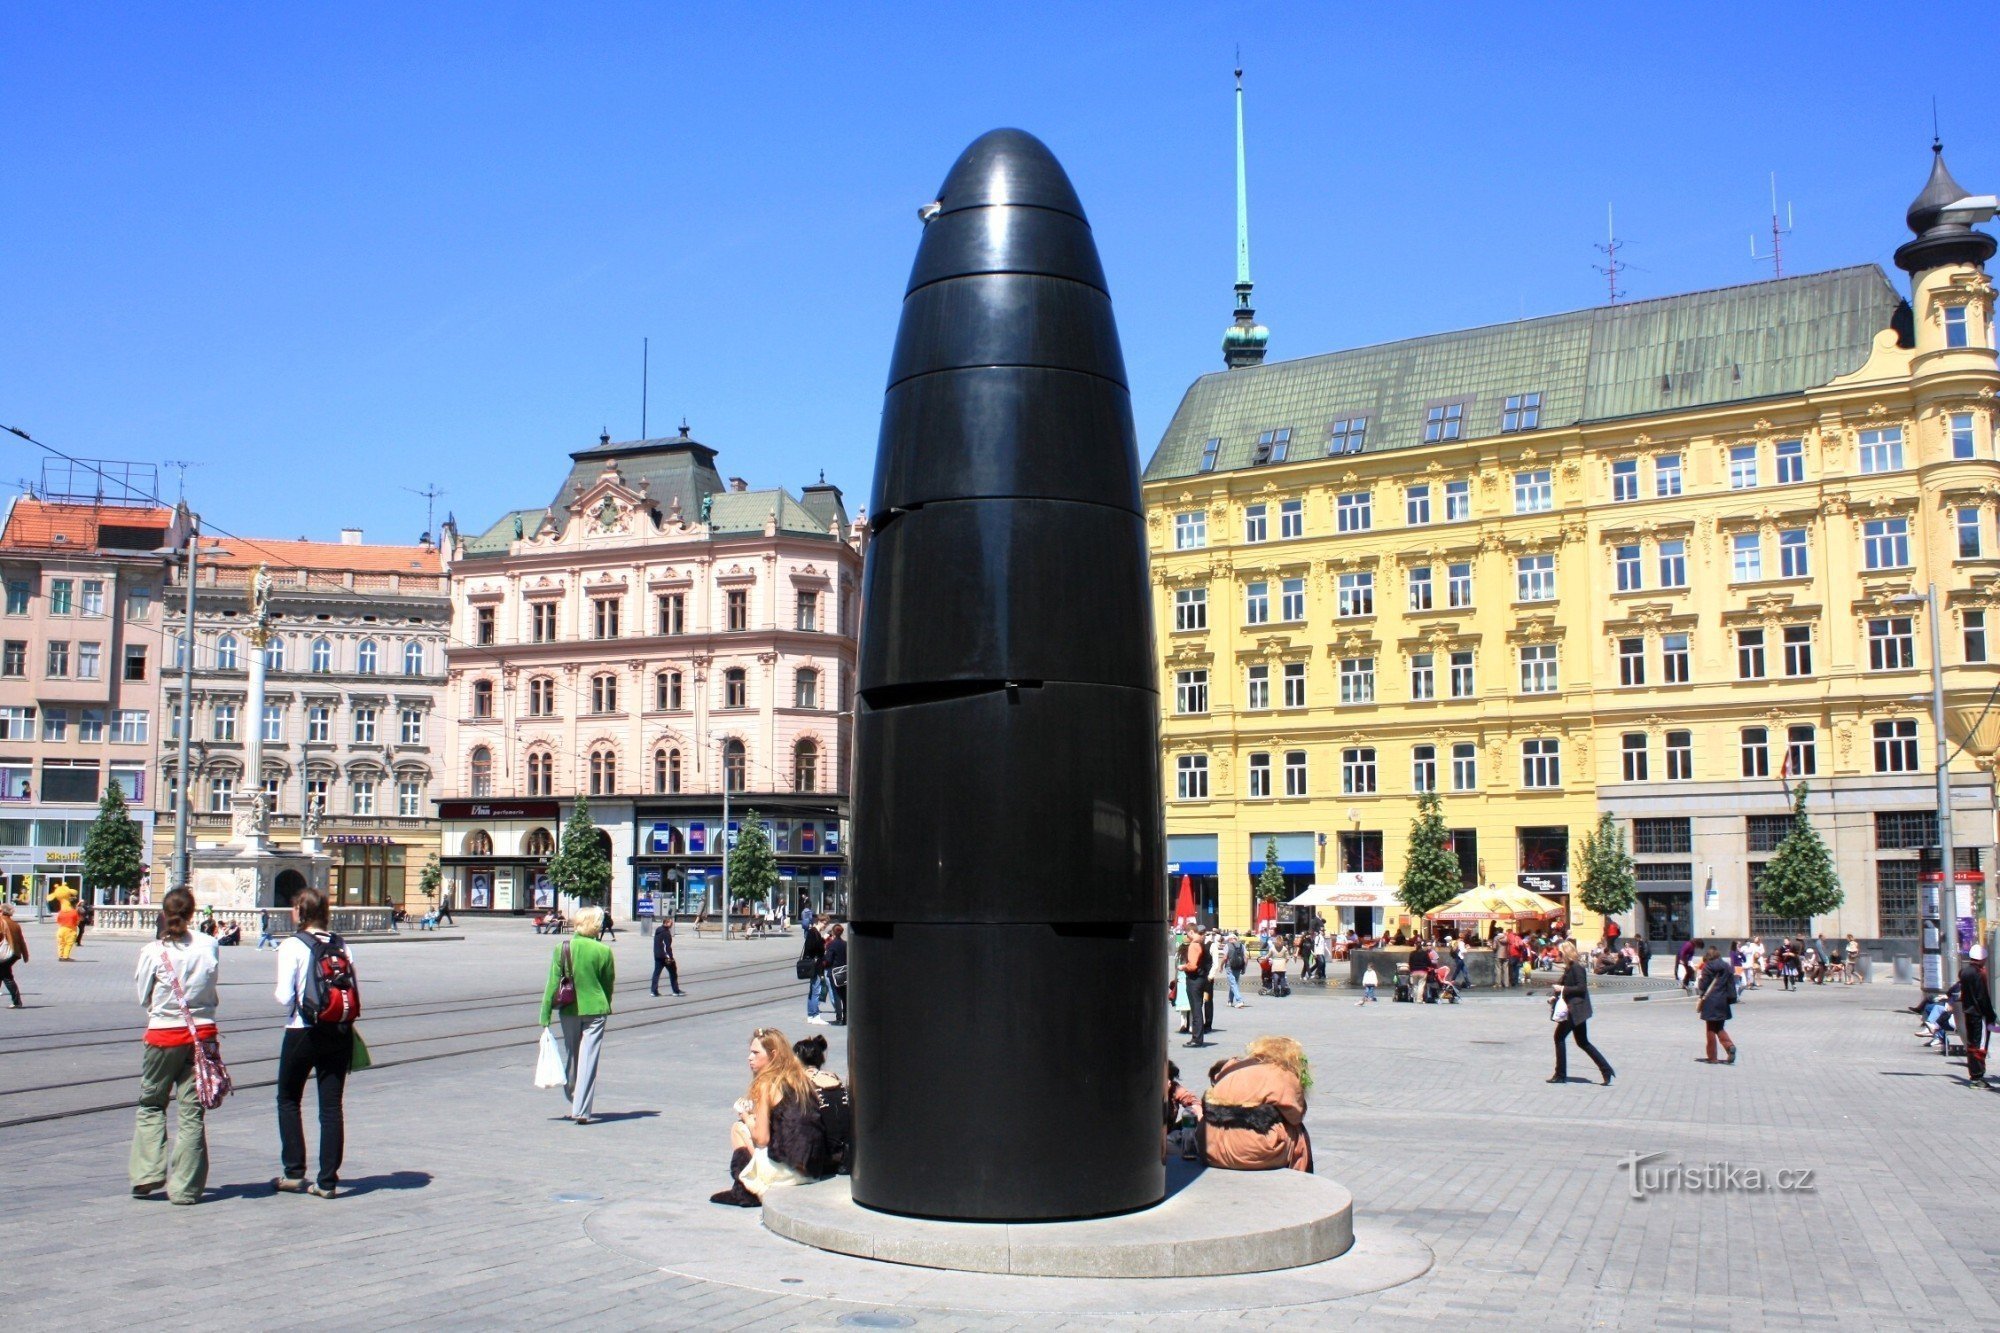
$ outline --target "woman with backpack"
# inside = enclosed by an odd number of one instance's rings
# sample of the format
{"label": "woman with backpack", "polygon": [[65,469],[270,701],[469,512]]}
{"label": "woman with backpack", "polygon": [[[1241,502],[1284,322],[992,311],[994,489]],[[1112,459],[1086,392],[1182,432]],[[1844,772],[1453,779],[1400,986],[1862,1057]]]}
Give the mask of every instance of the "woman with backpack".
{"label": "woman with backpack", "polygon": [[[325,1200],[336,1197],[344,1147],[344,1083],[352,1061],[354,1039],[352,1023],[359,1010],[359,987],[345,943],[329,929],[330,908],[325,893],[310,887],[297,891],[291,905],[298,931],[278,945],[275,998],[288,1012],[278,1060],[277,1104],[282,1174],[272,1182],[278,1193],[310,1193]],[[308,1076],[315,1082],[320,1133],[317,1176],[309,1184],[301,1104]]]}
{"label": "woman with backpack", "polygon": [[731,1130],[730,1187],[711,1196],[711,1202],[730,1206],[759,1207],[769,1189],[805,1183],[832,1174],[831,1156],[824,1125],[820,1119],[813,1080],[780,1030],[759,1027],[752,1032],[747,1058],[752,1077],[748,1093],[735,1104],[737,1118]]}
{"label": "woman with backpack", "polygon": [[1717,947],[1711,946],[1705,950],[1697,993],[1698,1010],[1706,1029],[1706,1055],[1696,1058],[1702,1062],[1717,1063],[1717,1043],[1728,1053],[1725,1063],[1735,1064],[1737,1049],[1726,1030],[1726,1023],[1731,1018],[1736,991],[1735,971],[1729,960],[1724,959]]}
{"label": "woman with backpack", "polygon": [[580,1126],[590,1124],[602,1040],[612,1005],[615,982],[615,958],[612,950],[599,939],[603,921],[602,909],[587,907],[574,916],[573,937],[558,946],[551,959],[539,1020],[545,1028],[559,1014],[565,1060],[565,1095],[571,1099],[572,1111],[565,1118]]}
{"label": "woman with backpack", "polygon": [[830,1168],[834,1174],[851,1174],[852,1105],[850,1091],[840,1078],[824,1068],[828,1040],[817,1034],[793,1044],[792,1050],[806,1070],[813,1087],[815,1104],[828,1145]]}
{"label": "woman with backpack", "polygon": [[[171,1204],[192,1205],[200,1200],[208,1171],[205,1118],[197,1081],[196,1043],[216,1038],[218,951],[214,939],[189,929],[195,909],[193,894],[184,887],[171,890],[161,902],[158,937],[141,949],[134,978],[139,1002],[147,1013],[136,1127],[129,1159],[131,1194],[142,1199],[164,1188]],[[169,1157],[165,1109],[170,1096],[178,1105],[178,1131]]]}

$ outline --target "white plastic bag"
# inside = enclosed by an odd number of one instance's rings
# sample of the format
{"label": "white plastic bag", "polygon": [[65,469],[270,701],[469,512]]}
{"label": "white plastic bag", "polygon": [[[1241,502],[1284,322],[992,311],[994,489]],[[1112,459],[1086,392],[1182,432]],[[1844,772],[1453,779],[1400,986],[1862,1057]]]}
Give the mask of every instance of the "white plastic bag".
{"label": "white plastic bag", "polygon": [[566,1083],[566,1062],[561,1044],[557,1038],[553,1026],[544,1028],[539,1041],[539,1051],[534,1080],[536,1088],[560,1088]]}
{"label": "white plastic bag", "polygon": [[1559,1024],[1565,1022],[1569,1016],[1569,1010],[1566,1000],[1559,995],[1553,1000],[1550,1015],[1552,1021]]}

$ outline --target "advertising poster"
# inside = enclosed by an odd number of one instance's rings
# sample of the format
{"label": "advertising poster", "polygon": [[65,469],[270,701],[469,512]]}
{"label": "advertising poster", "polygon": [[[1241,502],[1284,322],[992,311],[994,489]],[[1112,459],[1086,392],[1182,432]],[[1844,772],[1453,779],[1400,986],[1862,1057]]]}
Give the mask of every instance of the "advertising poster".
{"label": "advertising poster", "polygon": [[689,849],[692,854],[704,854],[707,849],[707,831],[704,823],[696,822],[689,825]]}
{"label": "advertising poster", "polygon": [[533,906],[538,909],[552,908],[555,904],[555,893],[551,879],[546,873],[539,873],[535,875],[533,886]]}
{"label": "advertising poster", "polygon": [[492,907],[492,875],[488,872],[474,872],[469,879],[469,908],[477,910],[486,910]]}

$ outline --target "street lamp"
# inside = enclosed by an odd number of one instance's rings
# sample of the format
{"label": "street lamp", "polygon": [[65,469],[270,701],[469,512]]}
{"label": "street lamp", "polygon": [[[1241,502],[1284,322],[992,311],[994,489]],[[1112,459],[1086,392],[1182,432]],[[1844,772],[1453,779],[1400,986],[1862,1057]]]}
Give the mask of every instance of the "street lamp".
{"label": "street lamp", "polygon": [[[1935,986],[1940,991],[1948,989],[1957,973],[1957,950],[1956,869],[1951,822],[1949,771],[1950,750],[1945,728],[1941,611],[1936,582],[1931,581],[1925,594],[1907,594],[1890,599],[1898,607],[1925,606],[1929,627],[1931,688],[1931,709],[1935,743],[1936,819],[1939,845],[1940,973]],[[1932,979],[1925,977],[1920,982],[1929,988]]]}
{"label": "street lamp", "polygon": [[[185,626],[181,641],[181,669],[180,734],[178,738],[176,785],[174,863],[169,889],[189,886],[191,850],[189,835],[190,796],[188,754],[193,739],[192,686],[195,664],[194,635],[198,558],[204,551],[211,556],[226,556],[234,553],[221,546],[201,547],[198,522],[190,526],[184,552],[186,576]],[[161,547],[151,553],[170,559],[183,554],[181,547]],[[261,720],[253,719],[253,725],[261,725]]]}

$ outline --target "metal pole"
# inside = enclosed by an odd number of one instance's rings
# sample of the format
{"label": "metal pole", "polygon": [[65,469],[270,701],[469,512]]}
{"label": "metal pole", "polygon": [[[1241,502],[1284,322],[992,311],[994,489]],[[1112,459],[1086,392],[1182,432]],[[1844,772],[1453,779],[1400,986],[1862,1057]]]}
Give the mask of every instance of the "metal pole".
{"label": "metal pole", "polygon": [[725,941],[728,936],[728,927],[731,904],[728,883],[728,860],[730,851],[729,830],[729,793],[726,760],[726,738],[718,737],[719,773],[722,790],[722,826],[720,830],[722,845],[721,867],[722,907]]}
{"label": "metal pole", "polygon": [[185,626],[182,641],[180,722],[178,743],[175,821],[175,863],[172,887],[189,886],[191,848],[189,838],[190,793],[189,788],[189,752],[191,748],[193,727],[191,701],[195,654],[194,642],[198,556],[200,535],[197,523],[190,531],[185,568],[187,581]]}
{"label": "metal pole", "polygon": [[1945,726],[1944,680],[1942,664],[1942,606],[1935,581],[1928,585],[1928,602],[1932,684],[1932,718],[1935,736],[1937,818],[1941,877],[1939,899],[1942,920],[1940,946],[1941,970],[1940,989],[1949,989],[1956,979],[1958,966],[1957,918],[1955,880],[1956,869],[1951,822],[1949,771],[1950,748]]}

